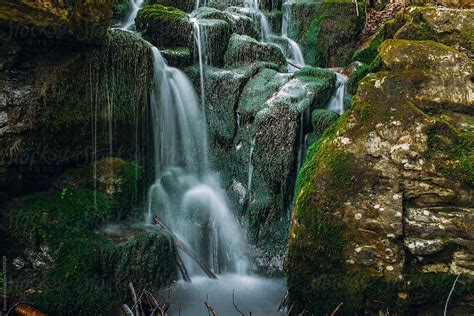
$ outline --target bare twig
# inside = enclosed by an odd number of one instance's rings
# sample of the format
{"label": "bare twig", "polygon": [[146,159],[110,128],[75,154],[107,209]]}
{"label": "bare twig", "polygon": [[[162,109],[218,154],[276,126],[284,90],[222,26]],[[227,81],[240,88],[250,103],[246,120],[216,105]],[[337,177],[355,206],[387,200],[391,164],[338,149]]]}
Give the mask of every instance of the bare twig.
{"label": "bare twig", "polygon": [[333,311],[331,314],[331,316],[337,315],[336,314],[342,306],[343,304],[343,302],[341,302]]}
{"label": "bare twig", "polygon": [[135,289],[132,282],[129,282],[129,288],[131,292],[132,299],[134,304],[135,312],[136,316],[140,316],[140,309],[138,305],[138,300]]}
{"label": "bare twig", "polygon": [[134,316],[133,312],[132,311],[128,306],[127,304],[123,304],[121,308],[124,313],[128,316]]}
{"label": "bare twig", "polygon": [[235,309],[240,315],[245,316],[243,312],[240,311],[235,302],[235,290],[234,288],[232,298],[233,304]]}
{"label": "bare twig", "polygon": [[357,0],[353,0],[353,3],[354,1],[357,16],[359,16],[359,11],[358,4]]}
{"label": "bare twig", "polygon": [[191,282],[191,280],[188,273],[186,268],[178,252],[176,252],[176,256],[175,259],[179,269],[183,278],[186,282]]}
{"label": "bare twig", "polygon": [[444,310],[444,316],[447,316],[448,304],[452,294],[455,288],[457,282],[461,275],[462,274],[458,274],[458,275],[455,280],[450,291],[448,296],[447,299]]}
{"label": "bare twig", "polygon": [[206,301],[204,303],[205,307],[207,308],[210,315],[214,316],[218,316],[218,315],[213,308],[208,302],[208,296],[206,296]]}
{"label": "bare twig", "polygon": [[285,309],[286,306],[287,308],[288,302],[288,290],[285,294],[285,295],[282,299],[278,308],[278,311],[281,311]]}
{"label": "bare twig", "polygon": [[217,276],[208,268],[206,266],[196,255],[194,255],[190,248],[175,235],[166,225],[162,223],[158,217],[159,216],[153,215],[154,224],[160,227],[170,233],[177,248],[181,249],[184,252],[192,259],[197,263],[199,267],[203,270],[210,279],[217,279]]}
{"label": "bare twig", "polygon": [[287,314],[290,315],[295,305],[295,303],[293,303],[290,307]]}
{"label": "bare twig", "polygon": [[302,69],[304,67],[301,65],[299,65],[293,62],[288,59],[287,58],[287,63],[292,66],[298,69]]}

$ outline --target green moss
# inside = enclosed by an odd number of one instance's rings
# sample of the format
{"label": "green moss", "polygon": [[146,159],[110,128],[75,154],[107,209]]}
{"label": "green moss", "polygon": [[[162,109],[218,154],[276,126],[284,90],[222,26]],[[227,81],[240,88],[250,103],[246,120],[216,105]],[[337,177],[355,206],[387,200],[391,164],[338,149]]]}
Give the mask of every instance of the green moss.
{"label": "green moss", "polygon": [[145,6],[156,4],[161,5],[168,7],[174,7],[188,13],[194,10],[196,4],[194,0],[145,0]]}
{"label": "green moss", "polygon": [[130,4],[129,0],[115,0],[113,1],[112,14],[112,24],[114,25],[120,23],[125,17],[130,9]]}
{"label": "green moss", "polygon": [[313,130],[316,137],[318,138],[322,136],[325,130],[326,130],[337,120],[339,116],[336,112],[324,109],[315,109],[311,114],[311,121],[313,126]]}
{"label": "green moss", "polygon": [[140,9],[135,20],[137,30],[141,32],[144,37],[158,47],[174,47],[187,46],[190,42],[191,26],[188,15],[180,9],[173,7],[169,7],[157,4],[145,6],[144,8]]}
{"label": "green moss", "polygon": [[448,123],[442,120],[438,120],[428,131],[428,159],[437,165],[441,172],[448,178],[459,181],[459,180],[474,187],[474,135],[469,131],[460,132],[454,128]]}
{"label": "green moss", "polygon": [[353,2],[344,0],[337,1],[331,0],[325,0],[321,5],[317,14],[310,24],[302,41],[302,45],[306,54],[306,62],[311,65],[322,67],[335,66],[344,66],[348,64],[357,44],[364,25],[365,17],[365,1],[359,3],[359,16],[356,15],[355,8]]}
{"label": "green moss", "polygon": [[376,57],[378,53],[378,49],[380,45],[385,39],[385,30],[382,28],[371,38],[366,46],[362,48],[357,50],[352,57],[352,61],[359,61],[363,63],[370,64]]}

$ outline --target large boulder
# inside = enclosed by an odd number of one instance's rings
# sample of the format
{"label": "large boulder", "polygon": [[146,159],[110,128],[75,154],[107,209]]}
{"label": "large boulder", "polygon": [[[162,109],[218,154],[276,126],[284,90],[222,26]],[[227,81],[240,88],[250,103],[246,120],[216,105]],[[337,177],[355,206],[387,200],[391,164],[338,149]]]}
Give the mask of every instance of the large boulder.
{"label": "large boulder", "polygon": [[189,46],[191,42],[192,26],[186,13],[179,9],[174,7],[166,7],[162,5],[155,4],[146,6],[138,11],[135,21],[136,25],[137,31],[141,32],[145,39],[146,39],[159,48],[166,47],[185,47]]}
{"label": "large boulder", "polygon": [[44,38],[54,40],[60,40],[64,39],[74,41],[90,43],[96,43],[102,41],[106,35],[112,13],[112,0],[64,1],[66,0],[54,1],[49,0],[43,1],[31,1],[24,0],[20,1],[2,1],[0,4],[0,28],[8,28],[12,37],[26,41],[28,40],[37,42],[40,38]]}
{"label": "large boulder", "polygon": [[236,12],[228,11],[229,10],[222,11],[214,8],[206,7],[201,7],[193,12],[192,16],[198,19],[207,19],[222,20],[228,23],[230,26],[232,33],[251,36],[250,37],[256,38],[260,35],[256,27],[255,27],[253,19],[247,15]]}
{"label": "large boulder", "polygon": [[279,47],[271,43],[264,43],[257,41],[257,40],[245,35],[241,35],[233,34],[229,41],[228,48],[225,54],[224,58],[226,66],[228,67],[245,64],[251,64],[257,62],[257,61],[273,63],[279,66],[283,69],[286,65],[286,60],[282,52]]}
{"label": "large boulder", "polygon": [[372,62],[377,55],[380,44],[387,39],[433,40],[449,46],[455,46],[473,56],[474,52],[474,43],[472,39],[474,36],[474,11],[470,10],[452,9],[440,7],[408,7],[396,15],[395,19],[386,22],[380,30],[375,34],[355,52],[353,59],[366,63]]}
{"label": "large boulder", "polygon": [[[19,173],[24,183],[36,186],[43,177],[56,174],[68,166],[80,164],[85,165],[105,152],[124,158],[132,158],[136,155],[143,156],[144,133],[146,124],[136,124],[145,116],[153,75],[152,59],[149,46],[142,40],[128,32],[118,30],[109,32],[103,46],[79,50],[50,49],[46,51],[32,52],[17,45],[15,41],[3,40],[2,44],[7,49],[2,49],[0,55],[5,56],[0,77],[0,127],[1,142],[0,159],[4,168],[12,169]],[[134,137],[129,137],[132,130]]]}
{"label": "large boulder", "polygon": [[439,5],[450,8],[463,8],[467,9],[474,8],[474,4],[472,1],[468,0],[415,0],[408,0],[407,2],[406,0],[406,5],[421,6],[435,6]]}
{"label": "large boulder", "polygon": [[466,55],[441,44],[429,41],[390,40],[383,43],[380,50],[381,71],[366,77],[360,84],[351,109],[326,133],[324,138],[310,148],[306,163],[298,176],[295,201],[291,226],[287,270],[291,304],[295,302],[295,312],[305,309],[310,313],[330,313],[340,302],[344,302],[340,312],[350,314],[360,311],[373,315],[381,311],[402,314],[409,310],[430,314],[441,309],[450,288],[457,274],[463,273],[464,281],[457,290],[457,295],[450,303],[450,312],[462,314],[467,312],[463,300],[472,295],[473,257],[474,236],[472,230],[474,180],[473,176],[474,134],[473,117],[474,113],[473,84],[474,65]]}

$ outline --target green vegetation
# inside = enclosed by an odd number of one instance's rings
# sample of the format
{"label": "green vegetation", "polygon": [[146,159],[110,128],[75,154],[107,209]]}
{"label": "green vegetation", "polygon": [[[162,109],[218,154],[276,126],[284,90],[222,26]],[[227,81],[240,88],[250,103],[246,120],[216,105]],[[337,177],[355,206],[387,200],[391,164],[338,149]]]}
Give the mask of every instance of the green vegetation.
{"label": "green vegetation", "polygon": [[135,20],[137,30],[141,32],[144,37],[158,47],[177,47],[188,46],[190,40],[190,36],[192,28],[187,14],[178,8],[155,4],[146,6],[144,8],[140,9]]}
{"label": "green vegetation", "polygon": [[113,1],[112,14],[112,25],[114,25],[120,23],[125,17],[130,8],[130,4],[129,0],[115,0]]}
{"label": "green vegetation", "polygon": [[355,7],[353,1],[343,0],[325,0],[321,5],[316,16],[310,24],[304,37],[302,45],[306,54],[305,56],[306,62],[312,65],[321,67],[336,66],[344,66],[348,64],[359,40],[360,35],[365,21],[365,1],[358,2],[359,12],[359,16],[357,16]]}

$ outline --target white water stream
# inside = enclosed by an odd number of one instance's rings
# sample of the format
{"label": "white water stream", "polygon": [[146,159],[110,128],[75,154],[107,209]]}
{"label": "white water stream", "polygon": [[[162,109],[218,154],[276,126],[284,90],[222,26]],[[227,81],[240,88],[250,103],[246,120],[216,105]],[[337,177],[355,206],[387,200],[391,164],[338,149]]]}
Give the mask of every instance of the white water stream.
{"label": "white water stream", "polygon": [[344,108],[344,100],[347,93],[347,87],[348,77],[340,73],[336,72],[336,85],[335,90],[329,102],[328,101],[327,109],[336,112],[340,115],[344,114],[345,109]]}

